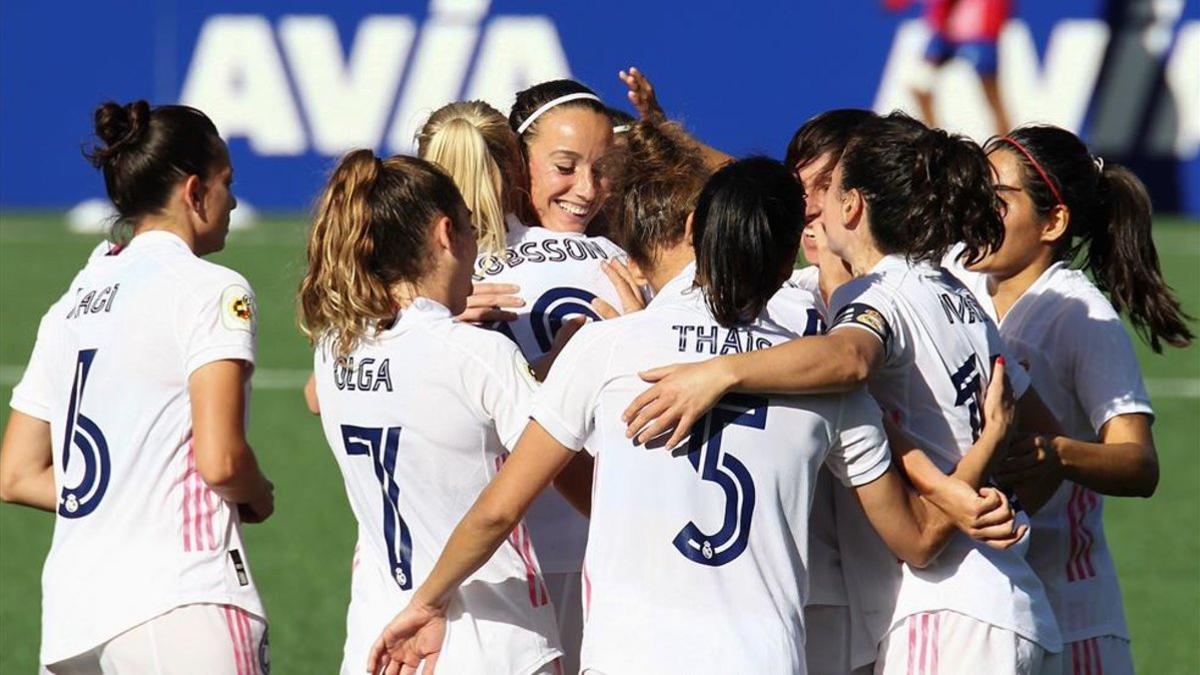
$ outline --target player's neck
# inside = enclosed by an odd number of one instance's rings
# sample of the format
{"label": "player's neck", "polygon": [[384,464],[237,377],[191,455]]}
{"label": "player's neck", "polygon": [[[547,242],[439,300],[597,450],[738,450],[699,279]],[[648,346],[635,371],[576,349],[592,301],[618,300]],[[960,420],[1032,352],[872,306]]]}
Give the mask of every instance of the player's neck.
{"label": "player's neck", "polygon": [[860,277],[868,274],[886,255],[870,243],[863,242],[856,246],[852,246],[847,250],[844,259],[849,266],[854,277]]}
{"label": "player's neck", "polygon": [[687,265],[695,261],[694,253],[690,245],[682,244],[660,252],[653,269],[646,271],[646,279],[655,293],[680,274]]}
{"label": "player's neck", "polygon": [[1038,256],[1033,262],[1013,274],[1009,275],[992,274],[988,278],[988,292],[991,297],[996,312],[997,320],[1002,319],[1020,298],[1054,262],[1050,255]]}
{"label": "player's neck", "polygon": [[169,214],[161,215],[148,215],[138,220],[134,227],[134,237],[150,231],[161,231],[168,232],[177,236],[193,251],[195,251],[195,233],[190,226]]}

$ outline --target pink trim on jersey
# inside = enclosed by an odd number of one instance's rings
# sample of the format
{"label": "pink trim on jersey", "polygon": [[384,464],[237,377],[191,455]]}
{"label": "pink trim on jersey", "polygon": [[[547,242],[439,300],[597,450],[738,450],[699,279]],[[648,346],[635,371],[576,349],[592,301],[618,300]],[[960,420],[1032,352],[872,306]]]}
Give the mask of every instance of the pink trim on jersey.
{"label": "pink trim on jersey", "polygon": [[215,515],[220,504],[220,499],[204,481],[197,471],[193,443],[189,442],[186,455],[184,476],[182,480],[183,490],[182,522],[183,548],[185,552],[205,549],[216,550],[220,547],[214,523]]}
{"label": "pink trim on jersey", "polygon": [[[531,606],[536,608],[548,604],[549,600],[548,590],[545,585],[533,556],[531,538],[523,519],[512,532],[507,540],[513,545],[524,564],[530,596]],[[509,452],[503,451],[493,460],[497,473],[509,456]]]}
{"label": "pink trim on jersey", "polygon": [[907,670],[908,675],[938,675],[939,667],[940,613],[928,612],[907,617],[908,637]]}
{"label": "pink trim on jersey", "polygon": [[1072,675],[1104,675],[1099,647],[1099,638],[1092,638],[1087,640],[1070,643],[1071,651]]}
{"label": "pink trim on jersey", "polygon": [[1079,484],[1073,484],[1067,511],[1069,522],[1069,553],[1067,565],[1067,582],[1073,582],[1093,578],[1096,574],[1091,556],[1091,552],[1095,537],[1084,524],[1085,518],[1099,503],[1099,497]]}
{"label": "pink trim on jersey", "polygon": [[225,620],[226,626],[230,636],[236,670],[236,675],[246,675],[244,668],[243,661],[242,652],[234,625],[236,621],[231,607],[226,605],[221,607]]}

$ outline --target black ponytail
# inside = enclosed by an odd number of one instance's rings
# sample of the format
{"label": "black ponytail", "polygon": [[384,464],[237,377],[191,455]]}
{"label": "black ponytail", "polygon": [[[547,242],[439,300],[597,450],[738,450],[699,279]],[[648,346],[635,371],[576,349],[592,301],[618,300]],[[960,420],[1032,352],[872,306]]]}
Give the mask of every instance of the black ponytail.
{"label": "black ponytail", "polygon": [[1179,302],[1163,278],[1156,248],[1151,235],[1152,205],[1144,184],[1128,169],[1091,156],[1085,144],[1074,134],[1057,126],[1025,126],[988,143],[988,153],[1009,148],[1023,167],[1023,189],[1029,194],[1039,215],[1046,217],[1059,205],[1059,197],[1069,212],[1068,231],[1058,249],[1056,258],[1079,264],[1109,298],[1117,310],[1127,315],[1137,332],[1159,354],[1164,342],[1176,347],[1187,347],[1194,337]]}
{"label": "black ponytail", "polygon": [[1003,240],[1004,232],[999,199],[994,188],[990,166],[981,148],[967,138],[927,127],[899,111],[887,116],[863,122],[842,156],[842,190],[858,189],[865,201],[870,218],[871,233],[879,249],[885,254],[902,254],[910,260],[940,263],[951,247],[960,242],[966,246],[963,255],[967,264],[979,261],[987,251],[998,249]]}
{"label": "black ponytail", "polygon": [[698,198],[693,220],[693,243],[697,264],[696,280],[704,293],[707,306],[720,325],[728,327],[754,320],[759,315],[790,273],[797,254],[804,222],[805,204],[803,189],[783,164],[765,157],[752,157],[727,164],[708,180]]}

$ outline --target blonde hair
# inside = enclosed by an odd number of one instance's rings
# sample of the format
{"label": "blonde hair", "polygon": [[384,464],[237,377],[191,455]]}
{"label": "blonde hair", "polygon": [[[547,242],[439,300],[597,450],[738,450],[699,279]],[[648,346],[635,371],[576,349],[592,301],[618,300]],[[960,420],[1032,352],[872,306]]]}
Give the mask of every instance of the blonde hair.
{"label": "blonde hair", "polygon": [[471,213],[472,224],[481,254],[498,253],[505,248],[506,238],[505,214],[515,211],[524,169],[516,139],[504,115],[483,101],[466,101],[447,104],[433,113],[417,135],[419,157],[441,166],[453,179]]}
{"label": "blonde hair", "polygon": [[422,159],[398,156],[380,160],[369,149],[351,151],[339,161],[319,199],[307,246],[307,269],[299,290],[300,328],[313,344],[328,342],[337,357],[348,356],[366,336],[389,325],[398,310],[396,291],[419,281],[430,269],[428,230],[439,218],[447,215],[456,221],[463,201],[451,178],[435,165]]}

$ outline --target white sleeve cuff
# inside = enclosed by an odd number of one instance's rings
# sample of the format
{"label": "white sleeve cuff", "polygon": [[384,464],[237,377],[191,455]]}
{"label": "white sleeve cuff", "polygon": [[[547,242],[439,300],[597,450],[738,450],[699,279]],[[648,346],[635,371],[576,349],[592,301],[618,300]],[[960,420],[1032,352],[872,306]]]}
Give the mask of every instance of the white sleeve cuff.
{"label": "white sleeve cuff", "polygon": [[891,465],[890,448],[885,444],[879,452],[875,461],[867,469],[856,472],[848,472],[848,487],[859,487],[871,483],[883,475]]}
{"label": "white sleeve cuff", "polygon": [[546,406],[539,402],[535,402],[529,416],[540,425],[557,441],[569,449],[576,452],[583,448],[586,440],[584,437],[575,433],[552,411]]}
{"label": "white sleeve cuff", "polygon": [[186,376],[190,377],[199,368],[210,363],[223,360],[239,360],[244,361],[253,366],[255,362],[255,354],[253,348],[243,343],[236,343],[232,344],[209,346],[190,356],[186,366]]}
{"label": "white sleeve cuff", "polygon": [[50,422],[51,413],[50,408],[24,396],[15,390],[10,400],[10,408],[35,418],[48,422]]}
{"label": "white sleeve cuff", "polygon": [[1155,416],[1149,401],[1133,398],[1124,398],[1117,400],[1111,401],[1090,411],[1089,418],[1093,428],[1097,434],[1108,421],[1117,416],[1128,414],[1144,414],[1149,415],[1152,422]]}

